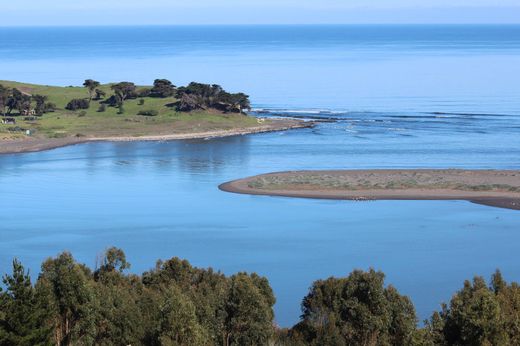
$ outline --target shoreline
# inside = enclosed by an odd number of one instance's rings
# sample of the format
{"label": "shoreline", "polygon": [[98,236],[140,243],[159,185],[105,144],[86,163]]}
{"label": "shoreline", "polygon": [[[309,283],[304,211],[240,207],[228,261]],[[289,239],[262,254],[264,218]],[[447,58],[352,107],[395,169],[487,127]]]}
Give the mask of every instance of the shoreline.
{"label": "shoreline", "polygon": [[305,121],[290,119],[271,119],[271,123],[247,128],[240,128],[224,130],[171,134],[135,136],[127,136],[123,135],[119,136],[93,137],[70,137],[51,139],[53,138],[26,138],[18,140],[0,140],[0,155],[29,153],[50,150],[62,147],[87,143],[98,142],[122,142],[145,141],[166,141],[196,139],[218,138],[254,134],[309,128],[314,126],[315,122]]}
{"label": "shoreline", "polygon": [[359,174],[368,176],[373,175],[387,176],[390,174],[394,176],[403,172],[408,173],[426,173],[435,175],[439,177],[455,173],[470,176],[477,179],[485,177],[499,176],[505,174],[510,174],[518,180],[518,186],[520,186],[520,171],[496,170],[461,170],[443,169],[435,170],[431,169],[401,170],[376,170],[315,171],[298,171],[269,173],[231,181],[221,184],[218,188],[223,191],[232,193],[282,197],[339,200],[364,201],[387,200],[464,200],[472,203],[494,207],[516,210],[520,210],[520,192],[500,191],[473,191],[444,188],[373,189],[336,189],[305,186],[296,189],[289,186],[284,188],[254,188],[249,184],[260,179],[284,176],[312,174],[335,175]]}

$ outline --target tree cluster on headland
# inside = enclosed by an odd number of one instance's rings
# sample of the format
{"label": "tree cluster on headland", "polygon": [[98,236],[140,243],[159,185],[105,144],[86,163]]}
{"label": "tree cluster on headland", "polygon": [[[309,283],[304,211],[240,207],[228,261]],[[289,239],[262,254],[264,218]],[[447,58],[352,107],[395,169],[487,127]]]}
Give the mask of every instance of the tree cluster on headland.
{"label": "tree cluster on headland", "polygon": [[13,111],[17,112],[20,115],[35,115],[40,116],[46,113],[55,111],[56,107],[55,103],[48,102],[48,97],[44,95],[40,95],[36,94],[32,95],[21,91],[15,88],[9,88],[0,84],[0,115],[5,116],[12,115]]}
{"label": "tree cluster on headland", "polygon": [[140,275],[127,274],[130,265],[122,249],[110,248],[104,254],[94,270],[75,261],[71,254],[66,252],[44,261],[35,284],[20,262],[14,259],[12,273],[3,276],[4,289],[0,293],[0,345],[294,345],[514,345],[520,344],[520,288],[517,283],[507,284],[498,271],[494,274],[489,285],[480,277],[465,282],[463,288],[454,294],[449,304],[443,305],[440,312],[435,312],[423,327],[419,327],[412,302],[390,285],[385,285],[383,273],[372,270],[366,271],[355,270],[347,277],[314,281],[302,304],[302,315],[299,323],[288,329],[277,328],[274,322],[273,306],[276,300],[267,279],[254,274],[240,273],[228,277],[211,269],[199,269],[178,258],[157,262],[155,268]]}
{"label": "tree cluster on headland", "polygon": [[[220,86],[215,84],[205,84],[193,82],[186,86],[177,87],[170,81],[166,79],[156,79],[151,87],[138,87],[134,83],[125,81],[109,85],[112,94],[108,96],[106,91],[100,89],[101,83],[88,78],[83,84],[88,93],[88,97],[71,99],[64,108],[71,111],[88,109],[93,101],[100,101],[101,104],[119,108],[120,113],[124,113],[124,104],[126,100],[139,98],[144,99],[148,97],[157,98],[173,98],[169,106],[180,112],[188,112],[196,110],[207,110],[212,109],[227,113],[242,113],[250,108],[249,96],[243,93],[229,93]],[[56,109],[56,104],[47,102],[48,97],[43,95],[33,95],[15,88],[10,88],[0,85],[0,115],[5,116],[14,115],[13,111],[20,115],[26,115],[31,114],[39,116]]]}

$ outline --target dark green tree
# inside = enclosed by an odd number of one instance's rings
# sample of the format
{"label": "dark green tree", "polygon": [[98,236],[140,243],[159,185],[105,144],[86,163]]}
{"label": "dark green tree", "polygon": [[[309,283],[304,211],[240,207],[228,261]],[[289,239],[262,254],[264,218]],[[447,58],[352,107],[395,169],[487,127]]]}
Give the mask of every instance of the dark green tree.
{"label": "dark green tree", "polygon": [[384,274],[371,269],[367,272],[357,270],[353,272],[346,278],[340,279],[332,278],[314,283],[309,293],[304,299],[302,305],[303,312],[302,319],[296,329],[301,334],[306,336],[308,342],[312,344],[320,344],[334,340],[333,344],[342,345],[408,345],[412,343],[416,325],[416,318],[413,306],[408,298],[400,295],[393,287],[384,288]]}
{"label": "dark green tree", "polygon": [[19,346],[47,345],[51,345],[51,328],[47,325],[46,318],[46,307],[42,305],[32,284],[29,273],[25,271],[21,263],[16,258],[13,262],[13,271],[12,275],[6,275],[2,278],[7,291],[0,293],[0,345],[21,345]]}
{"label": "dark green tree", "polygon": [[101,84],[97,81],[90,79],[88,79],[84,81],[83,85],[86,89],[87,88],[89,96],[89,102],[91,101],[96,90],[100,85]]}
{"label": "dark green tree", "polygon": [[127,98],[135,96],[136,94],[136,87],[134,83],[128,82],[121,82],[111,86],[111,88],[119,99],[121,105]]}
{"label": "dark green tree", "polygon": [[163,98],[173,96],[175,93],[175,85],[172,84],[172,82],[166,79],[156,79],[153,84],[153,86],[150,91],[150,96],[153,97],[158,97]]}
{"label": "dark green tree", "polygon": [[272,337],[274,332],[273,325],[273,312],[272,307],[274,303],[274,297],[270,289],[265,286],[265,281],[257,276],[250,276],[244,272],[231,276],[231,283],[226,304],[225,339],[225,345],[266,345]]}
{"label": "dark green tree", "polygon": [[48,97],[43,95],[33,95],[33,99],[36,103],[35,110],[35,114],[40,116],[44,114],[46,112],[47,108],[46,109],[46,104]]}
{"label": "dark green tree", "polygon": [[3,86],[3,85],[0,84],[0,114],[1,116],[5,116],[5,110],[7,106],[8,100],[10,96],[11,92],[11,89]]}
{"label": "dark green tree", "polygon": [[23,93],[19,90],[15,88],[13,89],[12,89],[7,100],[6,107],[7,105],[7,114],[11,114],[12,110],[19,109],[23,99]]}
{"label": "dark green tree", "polygon": [[131,266],[126,260],[126,256],[122,250],[114,247],[111,247],[105,251],[100,268],[94,274],[94,278],[96,282],[95,288],[97,305],[96,309],[97,331],[95,340],[97,345],[119,345],[140,344],[144,337],[145,332],[142,314],[139,303],[139,297],[144,288],[139,278],[134,276],[127,276],[122,273]]}
{"label": "dark green tree", "polygon": [[463,289],[456,293],[452,299],[449,306],[444,315],[445,324],[444,327],[444,334],[446,342],[451,345],[507,345],[507,339],[502,330],[500,305],[494,293],[487,287],[486,283],[482,277],[475,277],[473,282],[465,281]]}
{"label": "dark green tree", "polygon": [[188,296],[184,295],[181,290],[172,284],[163,294],[163,300],[160,309],[159,326],[157,332],[158,342],[162,345],[174,345],[178,346],[187,345],[208,345],[208,336],[203,327],[199,324],[195,307]]}

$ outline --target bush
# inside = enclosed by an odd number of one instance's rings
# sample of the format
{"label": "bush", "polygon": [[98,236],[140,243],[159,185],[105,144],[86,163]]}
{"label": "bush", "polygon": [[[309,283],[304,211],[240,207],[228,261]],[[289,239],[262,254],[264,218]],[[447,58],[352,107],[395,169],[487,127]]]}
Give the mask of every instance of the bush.
{"label": "bush", "polygon": [[111,95],[109,98],[102,102],[102,104],[109,104],[107,105],[114,107],[118,107],[121,103],[122,105],[122,101],[118,96],[114,95]]}
{"label": "bush", "polygon": [[66,109],[68,110],[75,111],[81,109],[88,109],[90,105],[89,101],[86,99],[73,99],[67,104]]}
{"label": "bush", "polygon": [[87,112],[86,114],[86,111],[82,110],[84,111],[81,111],[78,115],[78,117],[82,117],[86,116]]}
{"label": "bush", "polygon": [[57,107],[56,104],[52,103],[53,102],[49,102],[45,104],[44,108],[44,112],[46,113],[50,112],[54,112],[55,111]]}
{"label": "bush", "polygon": [[118,114],[124,114],[125,112],[125,110],[122,104],[120,106],[119,104],[118,110]]}
{"label": "bush", "polygon": [[98,109],[97,112],[105,112],[106,110],[106,106],[105,104],[101,104]]}
{"label": "bush", "polygon": [[145,101],[145,100],[141,98],[138,102],[138,105],[144,105]]}
{"label": "bush", "polygon": [[138,115],[147,116],[157,116],[159,114],[157,110],[142,110],[144,111],[140,111],[139,110]]}

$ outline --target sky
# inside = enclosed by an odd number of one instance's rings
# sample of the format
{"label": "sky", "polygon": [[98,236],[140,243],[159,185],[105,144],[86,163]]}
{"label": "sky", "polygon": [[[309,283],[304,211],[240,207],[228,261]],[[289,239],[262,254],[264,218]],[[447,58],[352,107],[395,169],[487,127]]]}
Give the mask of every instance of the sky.
{"label": "sky", "polygon": [[0,0],[5,3],[0,5],[0,26],[52,25],[146,25],[151,24],[166,25],[213,24],[318,24],[423,23],[427,24],[436,23],[520,23],[520,0],[514,0],[181,0],[21,0],[11,1]]}

